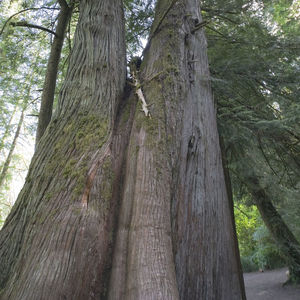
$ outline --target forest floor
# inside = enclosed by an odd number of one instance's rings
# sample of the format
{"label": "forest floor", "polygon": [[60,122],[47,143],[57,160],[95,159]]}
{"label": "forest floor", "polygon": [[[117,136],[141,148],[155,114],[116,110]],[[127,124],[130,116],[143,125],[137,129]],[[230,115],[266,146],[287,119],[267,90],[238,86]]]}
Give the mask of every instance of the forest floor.
{"label": "forest floor", "polygon": [[283,285],[287,278],[286,272],[288,268],[278,269],[269,271],[259,272],[244,273],[244,277],[247,299],[248,300],[300,300],[300,285]]}

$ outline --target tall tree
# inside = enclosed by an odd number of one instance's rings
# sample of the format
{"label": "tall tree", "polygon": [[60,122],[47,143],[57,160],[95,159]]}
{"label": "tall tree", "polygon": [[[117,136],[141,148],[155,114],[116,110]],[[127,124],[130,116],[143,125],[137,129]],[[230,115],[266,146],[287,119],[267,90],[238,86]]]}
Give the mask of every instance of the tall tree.
{"label": "tall tree", "polygon": [[205,17],[211,22],[206,26],[209,44],[209,54],[213,79],[214,92],[217,102],[220,132],[224,139],[229,160],[229,165],[236,192],[246,187],[245,191],[257,206],[266,225],[286,260],[286,264],[290,267],[291,278],[296,281],[300,281],[299,272],[300,249],[297,240],[277,211],[277,207],[284,203],[291,203],[291,196],[299,193],[299,152],[299,92],[298,83],[299,71],[297,42],[299,27],[299,21],[294,15],[292,1],[280,1],[273,3],[264,0],[254,6],[251,1],[232,1],[224,7],[223,1],[215,0],[205,0]]}
{"label": "tall tree", "polygon": [[33,158],[25,185],[0,234],[1,273],[0,277],[1,299],[97,299],[106,297],[113,299],[245,299],[234,235],[234,226],[224,178],[213,101],[210,86],[205,40],[198,0],[158,1],[155,18],[141,67],[138,61],[132,68],[132,92],[126,84],[126,65],[122,3],[118,0],[84,1],[80,2],[80,14],[69,69],[60,97],[57,111],[42,139]]}

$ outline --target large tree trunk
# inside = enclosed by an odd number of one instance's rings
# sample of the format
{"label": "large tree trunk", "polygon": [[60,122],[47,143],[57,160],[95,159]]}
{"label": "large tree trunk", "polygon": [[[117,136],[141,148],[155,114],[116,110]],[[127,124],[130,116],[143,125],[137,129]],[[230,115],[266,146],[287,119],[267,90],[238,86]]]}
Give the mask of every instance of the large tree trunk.
{"label": "large tree trunk", "polygon": [[138,75],[151,117],[145,115],[139,100],[125,88],[125,55],[122,6],[120,0],[98,1],[81,0],[81,13],[66,81],[62,91],[57,113],[41,140],[32,162],[26,183],[0,235],[1,273],[2,299],[17,299],[129,299],[244,299],[238,259],[235,249],[233,223],[224,178],[206,55],[206,42],[202,31],[196,26],[202,21],[197,0],[159,1],[150,39],[141,69]]}
{"label": "large tree trunk", "polygon": [[57,113],[42,138],[32,161],[25,185],[1,232],[0,241],[0,285],[2,289],[1,299],[100,299],[107,293],[107,281],[110,265],[115,219],[120,183],[120,166],[126,147],[126,133],[129,127],[126,122],[118,132],[115,121],[118,107],[125,87],[126,71],[123,13],[120,0],[104,1],[88,1],[81,1],[80,13],[69,70],[62,90]]}

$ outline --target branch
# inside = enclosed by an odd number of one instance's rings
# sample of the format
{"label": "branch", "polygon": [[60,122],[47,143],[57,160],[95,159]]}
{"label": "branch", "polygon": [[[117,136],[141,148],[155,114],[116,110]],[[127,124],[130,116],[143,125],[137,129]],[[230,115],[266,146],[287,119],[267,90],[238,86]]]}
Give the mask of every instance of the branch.
{"label": "branch", "polygon": [[265,160],[270,168],[274,174],[275,175],[278,177],[279,177],[277,173],[273,168],[263,148],[260,136],[258,135],[257,134],[257,139],[259,148]]}
{"label": "branch", "polygon": [[28,114],[25,116],[32,117],[38,117],[40,115],[36,114]]}
{"label": "branch", "polygon": [[57,34],[53,31],[47,28],[37,25],[28,23],[25,21],[22,21],[18,22],[12,22],[9,24],[15,27],[17,26],[24,27],[39,29],[43,31],[45,31],[54,35],[57,37]]}
{"label": "branch", "polygon": [[249,219],[251,218],[251,217],[236,205],[234,205],[234,209],[235,207],[237,209]]}
{"label": "branch", "polygon": [[6,26],[12,18],[16,16],[17,15],[30,10],[38,10],[42,9],[57,10],[57,8],[41,7],[39,8],[28,8],[20,11],[10,16],[5,22],[0,32],[0,36],[1,36]]}
{"label": "branch", "polygon": [[195,25],[195,26],[191,31],[192,35],[193,34],[198,30],[205,26],[210,22],[206,20],[205,20],[201,22]]}

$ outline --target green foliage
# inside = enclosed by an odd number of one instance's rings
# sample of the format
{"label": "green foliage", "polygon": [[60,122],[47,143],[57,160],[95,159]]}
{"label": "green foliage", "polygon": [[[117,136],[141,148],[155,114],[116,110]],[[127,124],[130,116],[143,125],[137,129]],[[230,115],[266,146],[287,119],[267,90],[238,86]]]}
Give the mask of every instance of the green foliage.
{"label": "green foliage", "polygon": [[[236,197],[248,205],[254,204],[249,185],[249,178],[255,178],[259,185],[284,216],[287,223],[299,239],[300,221],[294,212],[299,210],[298,198],[300,185],[300,98],[299,81],[300,76],[299,59],[299,21],[295,1],[242,1],[234,0],[227,2],[216,0],[204,0],[202,5],[204,19],[210,22],[206,27],[212,84],[216,101],[219,130],[225,141],[226,152],[233,185],[233,191]],[[244,229],[243,235],[239,235],[241,251],[245,268],[252,269],[254,265],[261,268],[276,266],[282,261],[275,244],[268,235],[263,235],[266,231],[261,222],[256,224],[251,223],[247,225],[238,220]],[[254,190],[259,187],[251,185]]]}
{"label": "green foliage", "polygon": [[261,221],[259,217],[259,212],[255,206],[251,206],[249,207],[243,204],[239,204],[235,206],[235,214],[236,228],[238,236],[239,242],[239,247],[241,256],[244,257],[251,256],[255,252],[256,244],[254,237],[255,232],[258,227],[261,226]]}
{"label": "green foliage", "polygon": [[235,206],[235,219],[242,265],[244,272],[256,271],[259,269],[270,269],[284,266],[285,262],[276,244],[272,238],[260,217],[258,210],[254,205],[250,206],[240,203]]}
{"label": "green foliage", "polygon": [[145,45],[145,43],[150,31],[150,29],[154,15],[154,8],[155,0],[124,0],[125,14],[126,38],[128,57],[133,56],[142,51]]}

